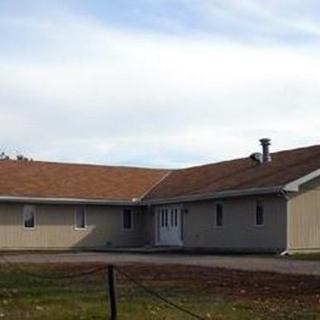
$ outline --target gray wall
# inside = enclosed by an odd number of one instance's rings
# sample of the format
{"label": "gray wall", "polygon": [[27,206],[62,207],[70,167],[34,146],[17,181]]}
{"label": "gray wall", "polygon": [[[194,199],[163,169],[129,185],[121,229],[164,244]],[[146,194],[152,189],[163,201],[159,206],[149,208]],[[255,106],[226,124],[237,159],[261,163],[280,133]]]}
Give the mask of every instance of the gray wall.
{"label": "gray wall", "polygon": [[[286,201],[282,196],[274,195],[275,196],[255,197],[242,197],[213,201],[208,201],[185,203],[183,208],[188,212],[183,214],[183,241],[185,247],[196,248],[208,248],[226,250],[255,251],[281,251],[286,249],[287,234],[286,231]],[[264,226],[256,226],[255,221],[256,203],[257,199],[262,199],[264,207]],[[215,203],[223,203],[224,207],[224,225],[220,227],[215,226]]]}

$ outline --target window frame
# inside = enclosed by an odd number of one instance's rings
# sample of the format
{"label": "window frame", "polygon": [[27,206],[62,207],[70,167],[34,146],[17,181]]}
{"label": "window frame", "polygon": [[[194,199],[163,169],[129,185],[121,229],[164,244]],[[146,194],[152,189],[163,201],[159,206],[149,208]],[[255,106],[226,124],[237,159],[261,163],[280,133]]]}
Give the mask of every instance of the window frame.
{"label": "window frame", "polygon": [[[25,204],[24,206],[23,204],[22,215],[22,221],[23,229],[27,231],[34,231],[36,228],[37,222],[36,217],[37,213],[36,206],[31,204]],[[29,208],[33,208],[33,210],[32,210],[34,214],[33,219],[34,222],[33,227],[26,227],[25,223],[26,219],[25,221],[26,210]]]}
{"label": "window frame", "polygon": [[[225,227],[225,216],[224,203],[222,202],[218,202],[216,203],[215,204],[215,217],[214,224],[215,228],[219,228],[218,229]],[[218,206],[221,206],[222,210],[221,214],[222,214],[221,218],[222,222],[222,225],[218,224]]]}
{"label": "window frame", "polygon": [[[255,227],[259,227],[257,228],[264,227],[265,225],[265,212],[264,208],[263,201],[258,199],[255,203]],[[261,224],[256,222],[258,222],[258,208],[262,208],[261,215],[262,213],[262,222]]]}
{"label": "window frame", "polygon": [[[134,228],[134,210],[131,208],[124,208],[122,211],[122,230],[125,231],[132,231]],[[125,227],[125,223],[124,225],[125,220],[124,219],[126,210],[128,212],[130,212],[130,218],[131,216],[130,220],[131,224],[129,228]]]}
{"label": "window frame", "polygon": [[[80,206],[78,206],[75,208],[74,217],[74,230],[78,231],[82,231],[87,229],[87,207],[84,205]],[[84,213],[84,227],[78,227],[77,224],[77,217],[78,211],[79,209],[83,210],[84,211],[80,211]]]}

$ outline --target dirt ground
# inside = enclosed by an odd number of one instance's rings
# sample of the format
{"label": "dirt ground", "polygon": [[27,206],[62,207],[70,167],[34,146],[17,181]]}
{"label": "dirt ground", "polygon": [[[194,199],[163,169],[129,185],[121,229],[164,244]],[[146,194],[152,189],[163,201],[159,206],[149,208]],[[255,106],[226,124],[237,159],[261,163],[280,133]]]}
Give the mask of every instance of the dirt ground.
{"label": "dirt ground", "polygon": [[165,253],[151,254],[146,254],[99,252],[82,252],[58,253],[24,253],[4,254],[0,255],[0,263],[4,263],[7,261],[14,263],[97,263],[107,263],[124,264],[141,263],[185,265],[218,268],[236,269],[246,271],[251,271],[274,272],[288,274],[299,274],[316,275],[320,276],[320,260],[316,261],[304,261],[281,258],[277,256],[232,255],[201,255]]}
{"label": "dirt ground", "polygon": [[194,289],[195,292],[202,292],[214,293],[231,299],[256,301],[260,306],[268,308],[271,304],[275,308],[290,304],[303,307],[311,306],[318,311],[320,317],[320,277],[316,276],[298,275],[289,275],[276,273],[262,272],[251,272],[214,268],[174,265],[165,265],[161,266],[157,265],[148,266],[144,265],[119,266],[119,268],[147,283],[171,283],[172,285],[183,286]]}

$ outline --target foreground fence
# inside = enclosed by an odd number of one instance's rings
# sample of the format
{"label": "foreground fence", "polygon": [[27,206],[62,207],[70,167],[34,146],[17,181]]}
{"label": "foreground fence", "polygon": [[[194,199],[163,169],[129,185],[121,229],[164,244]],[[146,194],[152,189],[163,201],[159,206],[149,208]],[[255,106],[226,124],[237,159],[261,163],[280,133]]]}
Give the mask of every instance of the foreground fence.
{"label": "foreground fence", "polygon": [[266,273],[253,273],[219,269],[173,265],[129,265],[77,264],[36,265],[11,263],[8,261],[0,266],[0,318],[9,319],[115,319],[257,319],[320,319],[320,281],[318,277],[285,275]]}

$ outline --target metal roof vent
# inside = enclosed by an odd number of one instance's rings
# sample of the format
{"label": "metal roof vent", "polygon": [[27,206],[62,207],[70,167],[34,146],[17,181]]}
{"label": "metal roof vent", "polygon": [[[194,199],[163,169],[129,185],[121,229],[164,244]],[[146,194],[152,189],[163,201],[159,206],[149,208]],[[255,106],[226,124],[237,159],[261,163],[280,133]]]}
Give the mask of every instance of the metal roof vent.
{"label": "metal roof vent", "polygon": [[271,144],[271,140],[268,138],[259,139],[262,146],[262,157],[263,163],[268,162],[272,161],[269,149],[269,147]]}
{"label": "metal roof vent", "polygon": [[254,154],[253,152],[250,156],[250,159],[258,163],[262,163],[263,161],[263,157],[262,153],[256,152]]}

